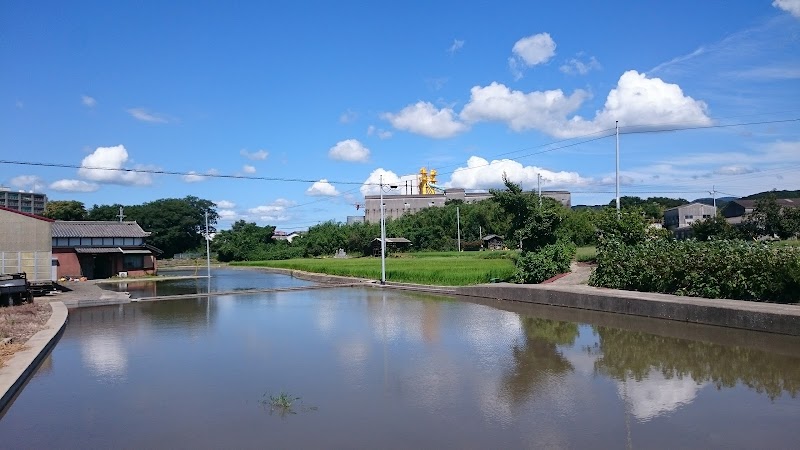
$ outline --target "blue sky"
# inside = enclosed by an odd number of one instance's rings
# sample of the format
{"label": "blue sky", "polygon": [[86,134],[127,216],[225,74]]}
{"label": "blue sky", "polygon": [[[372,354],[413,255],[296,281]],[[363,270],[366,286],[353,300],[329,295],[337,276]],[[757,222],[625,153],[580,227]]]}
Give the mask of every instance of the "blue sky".
{"label": "blue sky", "polygon": [[[0,12],[0,185],[46,193],[51,200],[75,199],[87,204],[135,204],[167,197],[196,196],[218,202],[222,229],[238,218],[296,231],[326,220],[344,221],[366,194],[376,193],[379,176],[404,186],[422,167],[439,170],[438,185],[478,190],[501,186],[502,173],[531,189],[541,173],[544,189],[572,190],[574,204],[608,203],[614,196],[614,137],[607,137],[619,120],[623,195],[705,197],[713,187],[723,195],[744,195],[768,189],[800,189],[800,0],[656,2],[407,2],[208,2],[2,2]],[[96,167],[138,169],[145,172],[101,171]],[[664,132],[675,127],[700,129]],[[147,171],[178,172],[172,176]]]}

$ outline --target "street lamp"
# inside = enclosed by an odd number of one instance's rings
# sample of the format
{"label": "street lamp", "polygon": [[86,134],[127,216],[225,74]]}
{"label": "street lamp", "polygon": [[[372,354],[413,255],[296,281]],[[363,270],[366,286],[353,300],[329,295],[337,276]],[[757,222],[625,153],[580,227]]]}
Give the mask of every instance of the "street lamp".
{"label": "street lamp", "polygon": [[[383,175],[380,175],[380,184],[379,188],[380,192],[380,210],[381,218],[380,216],[381,232],[381,279],[380,284],[384,286],[386,281],[385,270],[386,237],[385,224],[385,207],[383,199],[384,186],[383,181]],[[396,189],[397,185],[386,186],[391,189]]]}

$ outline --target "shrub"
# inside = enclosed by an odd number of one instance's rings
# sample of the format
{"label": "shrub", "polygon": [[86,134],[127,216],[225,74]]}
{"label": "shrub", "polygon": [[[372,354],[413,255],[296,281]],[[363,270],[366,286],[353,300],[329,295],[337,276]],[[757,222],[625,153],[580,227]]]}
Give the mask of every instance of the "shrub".
{"label": "shrub", "polygon": [[697,241],[649,240],[631,246],[616,240],[607,243],[598,251],[597,266],[589,281],[590,285],[621,289],[715,298],[724,298],[759,301],[796,302],[800,299],[800,249],[788,247],[775,247],[760,243],[729,240]]}
{"label": "shrub", "polygon": [[516,261],[516,270],[514,276],[514,281],[518,283],[540,283],[559,274],[570,271],[570,264],[575,254],[576,248],[574,244],[562,241],[556,243],[544,246],[535,251],[524,252]]}

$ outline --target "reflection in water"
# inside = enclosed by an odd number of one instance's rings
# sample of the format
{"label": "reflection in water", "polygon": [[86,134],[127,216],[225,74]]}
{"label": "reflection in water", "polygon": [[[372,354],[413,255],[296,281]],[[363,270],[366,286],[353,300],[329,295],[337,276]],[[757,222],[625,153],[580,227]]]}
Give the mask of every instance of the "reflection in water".
{"label": "reflection in water", "polygon": [[731,388],[741,383],[759,393],[766,393],[772,400],[786,392],[794,398],[800,390],[800,357],[783,356],[756,349],[732,346],[726,346],[700,341],[693,341],[605,327],[596,327],[602,354],[595,365],[598,372],[623,382],[629,379],[640,381],[646,380],[654,371],[663,374],[664,379],[689,378],[697,383],[711,382],[717,389]]}
{"label": "reflection in water", "polygon": [[562,354],[557,348],[558,345],[567,346],[573,345],[578,335],[578,325],[570,322],[561,322],[531,317],[520,318],[524,335],[524,342],[513,345],[512,354],[514,364],[511,371],[505,375],[504,380],[507,392],[512,400],[516,404],[524,403],[540,384],[553,378],[560,378],[573,370],[573,366]]}
{"label": "reflection in water", "polygon": [[[637,447],[788,447],[800,437],[795,419],[800,415],[800,401],[794,397],[800,384],[800,361],[790,339],[778,335],[765,340],[785,350],[784,355],[762,350],[709,343],[701,339],[718,329],[694,327],[695,340],[671,338],[568,319],[581,312],[559,310],[554,321],[543,308],[507,311],[480,304],[395,291],[364,288],[343,288],[240,296],[228,295],[71,310],[66,332],[52,354],[52,371],[39,371],[0,423],[4,446],[15,448],[107,448],[124,441],[126,447],[281,448],[440,448],[621,447],[635,443]],[[285,391],[318,408],[313,414],[298,413],[282,420],[265,414],[258,400]],[[253,285],[247,272],[242,285]]]}

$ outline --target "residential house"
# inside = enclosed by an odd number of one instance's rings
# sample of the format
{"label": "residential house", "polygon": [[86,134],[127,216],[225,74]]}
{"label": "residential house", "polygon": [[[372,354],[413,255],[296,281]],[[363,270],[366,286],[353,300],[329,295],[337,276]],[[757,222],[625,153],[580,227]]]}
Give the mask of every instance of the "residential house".
{"label": "residential house", "polygon": [[112,276],[139,276],[157,273],[156,257],[162,251],[145,243],[144,239],[151,234],[145,231],[134,221],[117,222],[113,221],[54,221],[52,228],[52,241],[53,255],[58,259],[58,277],[85,277],[91,279],[108,278]]}
{"label": "residential house", "polygon": [[715,206],[701,203],[692,203],[664,210],[664,227],[672,231],[683,228],[690,227],[694,222],[716,216],[717,211]]}
{"label": "residential house", "polygon": [[294,238],[299,237],[301,234],[298,232],[292,232],[288,233],[283,231],[275,231],[272,236],[274,240],[283,240],[287,241],[291,244]]}
{"label": "residential house", "polygon": [[490,234],[483,237],[482,242],[483,248],[490,250],[502,250],[504,247],[504,241],[503,237],[494,234]]}
{"label": "residential house", "polygon": [[[750,199],[737,199],[729,202],[721,211],[722,216],[730,223],[735,225],[743,222],[755,209],[758,200]],[[793,198],[789,199],[776,199],[777,204],[781,207],[800,207],[800,198]]]}
{"label": "residential house", "polygon": [[56,280],[53,265],[51,241],[52,226],[55,221],[51,219],[5,207],[0,207],[0,273],[14,273],[25,272],[28,280],[32,282],[48,282]]}

